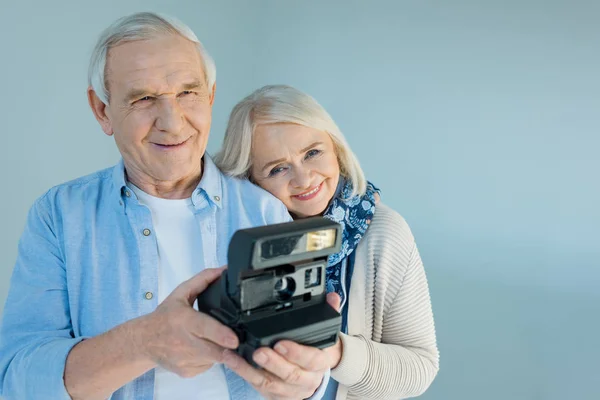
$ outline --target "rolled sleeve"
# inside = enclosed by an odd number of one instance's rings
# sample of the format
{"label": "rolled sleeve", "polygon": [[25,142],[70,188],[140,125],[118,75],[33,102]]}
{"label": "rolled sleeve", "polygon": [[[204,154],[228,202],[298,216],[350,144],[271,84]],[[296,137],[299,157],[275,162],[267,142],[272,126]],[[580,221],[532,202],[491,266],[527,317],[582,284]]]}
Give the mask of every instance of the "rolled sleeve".
{"label": "rolled sleeve", "polygon": [[341,333],[339,334],[344,350],[340,362],[332,372],[333,378],[340,383],[347,386],[352,386],[359,382],[364,376],[368,358],[368,351],[366,343],[366,339],[362,336],[351,336]]}
{"label": "rolled sleeve", "polygon": [[71,339],[57,339],[44,343],[32,343],[14,355],[4,374],[4,382],[2,394],[7,400],[14,399],[71,399],[64,384],[64,368],[68,354],[75,345],[84,339],[80,337]]}

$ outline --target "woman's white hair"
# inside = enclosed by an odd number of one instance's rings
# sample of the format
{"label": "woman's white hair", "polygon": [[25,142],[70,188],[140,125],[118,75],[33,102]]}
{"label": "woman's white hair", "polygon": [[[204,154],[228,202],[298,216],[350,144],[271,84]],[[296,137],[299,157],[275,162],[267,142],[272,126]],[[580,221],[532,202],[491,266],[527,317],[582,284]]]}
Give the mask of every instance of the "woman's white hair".
{"label": "woman's white hair", "polygon": [[252,139],[253,134],[258,126],[268,124],[289,123],[308,127],[328,133],[333,142],[340,167],[340,174],[352,183],[353,191],[352,195],[358,194],[363,195],[366,190],[366,180],[357,158],[350,148],[344,136],[329,114],[314,98],[299,90],[287,85],[268,85],[257,90],[238,103],[231,112],[222,148],[214,159],[217,166],[225,173],[231,176],[250,179]]}
{"label": "woman's white hair", "polygon": [[216,67],[214,61],[192,30],[187,25],[175,18],[161,14],[149,12],[141,12],[120,18],[102,32],[96,44],[91,57],[88,72],[88,85],[92,87],[96,94],[105,104],[109,104],[110,96],[106,76],[106,65],[108,52],[113,47],[123,43],[141,40],[148,40],[175,34],[183,37],[195,43],[203,63],[205,78],[210,91],[216,80]]}

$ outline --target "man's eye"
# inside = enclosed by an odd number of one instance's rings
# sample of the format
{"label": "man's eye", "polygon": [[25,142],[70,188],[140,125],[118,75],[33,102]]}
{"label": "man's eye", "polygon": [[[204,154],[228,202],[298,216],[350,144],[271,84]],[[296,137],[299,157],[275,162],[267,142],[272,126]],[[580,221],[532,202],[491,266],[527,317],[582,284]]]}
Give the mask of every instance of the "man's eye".
{"label": "man's eye", "polygon": [[190,95],[195,93],[195,92],[188,90],[186,91],[184,91],[180,93],[181,96]]}
{"label": "man's eye", "polygon": [[142,102],[151,100],[153,98],[150,96],[147,96],[143,97],[137,100],[136,102]]}

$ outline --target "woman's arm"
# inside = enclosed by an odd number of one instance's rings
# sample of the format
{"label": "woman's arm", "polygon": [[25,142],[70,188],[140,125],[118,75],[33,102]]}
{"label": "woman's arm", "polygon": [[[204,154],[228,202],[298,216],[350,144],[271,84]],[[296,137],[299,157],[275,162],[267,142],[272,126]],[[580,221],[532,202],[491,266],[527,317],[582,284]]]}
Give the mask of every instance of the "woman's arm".
{"label": "woman's arm", "polygon": [[[377,271],[378,279],[388,279],[386,290],[399,283],[399,290],[387,290],[385,295],[391,298],[373,302],[376,307],[388,308],[383,310],[381,334],[381,343],[372,340],[361,335],[355,336],[341,335],[343,353],[339,364],[332,372],[332,377],[342,384],[349,387],[351,394],[364,398],[378,399],[415,397],[423,393],[430,385],[437,373],[439,366],[439,355],[436,343],[436,338],[428,284],[420,256],[409,229],[403,219],[393,211],[389,223],[383,222],[388,227],[383,235],[377,235],[379,240],[374,241],[377,254],[372,261]],[[372,315],[376,318],[379,313],[374,309]],[[376,228],[374,218],[373,225],[369,229]]]}

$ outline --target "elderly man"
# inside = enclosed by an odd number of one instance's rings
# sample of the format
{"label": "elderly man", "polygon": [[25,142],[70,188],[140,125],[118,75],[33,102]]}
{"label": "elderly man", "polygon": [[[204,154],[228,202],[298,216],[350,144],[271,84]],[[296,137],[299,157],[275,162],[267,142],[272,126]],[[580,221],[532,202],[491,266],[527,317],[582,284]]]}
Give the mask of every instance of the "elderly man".
{"label": "elderly man", "polygon": [[278,344],[278,349],[259,349],[253,357],[262,368],[256,370],[230,350],[238,347],[238,338],[229,328],[194,309],[194,299],[221,273],[230,237],[238,229],[290,220],[284,205],[254,185],[222,175],[205,152],[211,124],[211,112],[215,94],[215,65],[190,28],[173,19],[150,13],[140,13],[118,20],[101,35],[90,63],[88,97],[91,108],[106,135],[113,136],[123,160],[116,166],[50,189],[31,208],[21,241],[0,332],[0,394],[8,399],[226,399],[265,397],[275,399],[321,397],[329,376],[327,352],[285,341]]}

